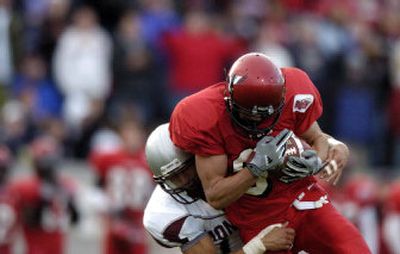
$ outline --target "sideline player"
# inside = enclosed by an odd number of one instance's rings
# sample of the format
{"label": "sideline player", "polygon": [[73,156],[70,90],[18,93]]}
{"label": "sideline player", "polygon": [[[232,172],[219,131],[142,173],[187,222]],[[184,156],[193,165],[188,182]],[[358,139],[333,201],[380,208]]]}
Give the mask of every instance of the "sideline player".
{"label": "sideline player", "polygon": [[29,148],[31,153],[34,174],[21,178],[19,177],[11,182],[11,190],[17,199],[17,207],[19,222],[21,226],[27,254],[61,254],[66,253],[67,236],[67,232],[69,225],[73,225],[79,222],[79,212],[75,203],[76,188],[76,184],[74,180],[60,174],[59,167],[62,156],[62,148],[60,143],[52,137],[47,135],[35,137]]}
{"label": "sideline player", "polygon": [[104,254],[117,254],[121,253],[130,254],[145,254],[149,253],[149,248],[146,238],[146,233],[142,223],[143,217],[143,211],[152,191],[154,187],[150,170],[149,170],[145,159],[144,146],[145,137],[141,122],[136,119],[127,119],[123,118],[118,121],[117,128],[118,132],[110,143],[109,136],[99,134],[98,140],[94,142],[92,151],[90,156],[90,160],[95,170],[98,177],[98,184],[104,191],[108,200],[108,211],[104,217],[105,227],[104,248]]}
{"label": "sideline player", "polygon": [[223,211],[214,209],[202,199],[202,188],[196,173],[193,155],[186,153],[175,146],[170,139],[167,123],[156,128],[149,137],[146,146],[146,156],[155,180],[158,184],[145,210],[144,221],[145,227],[157,242],[166,247],[180,247],[185,254],[222,253],[241,253],[252,254],[263,253],[267,250],[271,251],[289,249],[292,245],[294,237],[294,231],[286,226],[272,225],[255,237],[241,249],[242,245],[237,229],[226,219]]}
{"label": "sideline player", "polygon": [[[266,226],[281,221],[289,221],[289,225],[297,231],[293,252],[305,251],[312,253],[371,253],[356,228],[335,210],[328,200],[326,192],[317,184],[313,176],[321,170],[322,166],[316,153],[308,152],[301,158],[290,158],[284,171],[276,172],[275,168],[282,163],[285,142],[290,136],[292,131],[312,146],[327,164],[319,174],[323,178],[333,183],[337,182],[348,159],[349,153],[347,146],[343,143],[322,132],[317,122],[322,112],[322,102],[318,91],[305,72],[296,68],[278,68],[262,53],[250,53],[242,56],[235,61],[228,74],[228,81],[215,84],[182,100],[175,108],[171,116],[170,129],[172,140],[180,148],[195,155],[197,172],[202,183],[208,202],[216,209],[225,208],[228,219],[239,228],[242,239],[248,241]],[[248,160],[241,157],[254,148],[255,150]],[[236,169],[242,169],[234,173],[234,165],[239,165]],[[273,140],[265,135],[275,136]]]}

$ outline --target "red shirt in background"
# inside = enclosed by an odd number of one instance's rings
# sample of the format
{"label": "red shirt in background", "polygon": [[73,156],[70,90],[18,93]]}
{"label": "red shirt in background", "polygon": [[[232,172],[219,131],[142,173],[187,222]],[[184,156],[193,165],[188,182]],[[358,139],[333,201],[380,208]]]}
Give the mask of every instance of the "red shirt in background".
{"label": "red shirt in background", "polygon": [[237,39],[223,37],[214,32],[210,31],[200,33],[192,34],[184,30],[180,30],[167,34],[164,38],[164,43],[169,59],[169,83],[171,89],[177,92],[190,93],[198,91],[210,85],[215,83],[224,78],[223,68],[232,60],[242,54],[245,47],[243,42]]}

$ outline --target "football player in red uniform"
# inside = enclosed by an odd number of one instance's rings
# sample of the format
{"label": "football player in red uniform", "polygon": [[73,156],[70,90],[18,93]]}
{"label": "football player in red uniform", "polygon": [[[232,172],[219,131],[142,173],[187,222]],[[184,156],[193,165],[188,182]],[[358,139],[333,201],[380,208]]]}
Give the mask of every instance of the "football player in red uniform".
{"label": "football player in red uniform", "polygon": [[12,193],[17,197],[17,207],[19,215],[19,222],[21,225],[26,246],[26,254],[60,254],[65,253],[65,240],[67,228],[70,222],[74,223],[78,222],[79,215],[73,197],[76,186],[74,180],[60,176],[58,165],[61,158],[61,148],[58,142],[49,136],[40,136],[34,140],[30,147],[30,150],[35,174],[23,178],[19,178],[11,183],[11,187]]}
{"label": "football player in red uniform", "polygon": [[12,156],[6,145],[0,144],[0,253],[5,254],[10,254],[13,242],[17,224],[17,220],[16,201],[14,195],[10,192],[9,185],[7,180],[12,161]]}
{"label": "football player in red uniform", "polygon": [[175,146],[171,141],[168,129],[168,124],[163,124],[156,128],[149,137],[146,143],[146,158],[154,175],[154,179],[158,184],[151,197],[146,207],[143,223],[148,231],[159,244],[165,247],[179,247],[184,254],[224,253],[239,254],[263,254],[266,250],[270,251],[290,249],[295,235],[294,230],[281,225],[270,225],[251,240],[244,247],[239,236],[239,232],[225,217],[223,211],[212,208],[205,200],[200,181],[196,173],[193,155],[185,152]]}
{"label": "football player in red uniform", "polygon": [[[313,253],[370,253],[366,244],[354,226],[336,211],[330,203],[326,193],[317,183],[312,175],[319,173],[321,177],[333,183],[337,182],[350,154],[346,145],[321,131],[317,121],[322,113],[322,103],[319,93],[305,72],[295,68],[277,68],[265,55],[258,53],[250,53],[244,55],[235,61],[228,74],[228,81],[218,83],[188,97],[179,102],[171,116],[170,129],[172,140],[180,148],[195,155],[198,174],[202,182],[207,200],[216,209],[225,208],[228,219],[240,229],[241,236],[246,243],[265,226],[282,221],[289,221],[289,226],[295,229],[297,235],[292,252],[296,253],[302,251]],[[312,146],[327,165],[322,169],[321,161],[315,152],[309,151],[301,157],[290,157],[283,171],[277,170],[282,164],[286,140],[291,137],[292,131]]]}
{"label": "football player in red uniform", "polygon": [[98,176],[100,186],[104,191],[110,202],[109,210],[105,217],[106,230],[104,242],[104,253],[109,254],[117,254],[121,253],[132,254],[144,254],[148,253],[148,249],[145,229],[142,222],[143,218],[144,209],[154,187],[151,171],[148,169],[144,151],[144,135],[141,124],[134,120],[128,120],[120,123],[118,127],[118,133],[116,137],[120,137],[120,143],[117,141],[103,141],[99,140],[99,146],[94,146],[90,156],[91,162]]}

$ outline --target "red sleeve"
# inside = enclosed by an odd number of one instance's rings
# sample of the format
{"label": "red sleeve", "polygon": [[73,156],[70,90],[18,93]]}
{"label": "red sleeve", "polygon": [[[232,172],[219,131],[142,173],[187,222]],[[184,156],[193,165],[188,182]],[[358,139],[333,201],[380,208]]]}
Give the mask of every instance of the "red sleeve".
{"label": "red sleeve", "polygon": [[36,202],[39,197],[39,191],[38,182],[33,179],[28,178],[24,179],[19,179],[11,182],[10,185],[10,190],[12,194],[16,197],[17,205],[20,208],[27,204],[30,204]]}
{"label": "red sleeve", "polygon": [[299,69],[295,68],[283,68],[282,70],[285,76],[287,93],[286,97],[288,110],[290,110],[293,115],[294,113],[295,123],[295,134],[299,136],[300,135],[309,129],[312,124],[319,119],[322,114],[323,110],[323,106],[321,97],[319,92],[313,83],[305,72]]}
{"label": "red sleeve", "polygon": [[400,213],[400,185],[397,183],[389,187],[389,192],[386,199],[385,203],[385,207],[386,211],[397,212],[395,213]]}
{"label": "red sleeve", "polygon": [[196,104],[199,98],[190,96],[179,103],[172,114],[169,127],[172,140],[178,147],[188,152],[204,156],[225,154],[224,147],[218,128],[218,120],[219,116],[217,111],[215,105],[207,104],[208,100],[201,100],[203,104]]}

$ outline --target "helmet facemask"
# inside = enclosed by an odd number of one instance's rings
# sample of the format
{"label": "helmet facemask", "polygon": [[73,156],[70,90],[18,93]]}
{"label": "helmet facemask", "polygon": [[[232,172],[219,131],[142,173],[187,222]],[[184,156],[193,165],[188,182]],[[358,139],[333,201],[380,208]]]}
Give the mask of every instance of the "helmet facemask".
{"label": "helmet facemask", "polygon": [[233,100],[233,94],[234,90],[231,82],[228,82],[228,91],[229,95],[225,97],[226,107],[229,113],[234,124],[240,128],[246,135],[253,139],[257,139],[268,134],[272,130],[279,119],[284,105],[284,92],[281,101],[279,105],[274,107],[273,105],[265,106],[258,106],[254,105],[251,109],[240,105]]}

